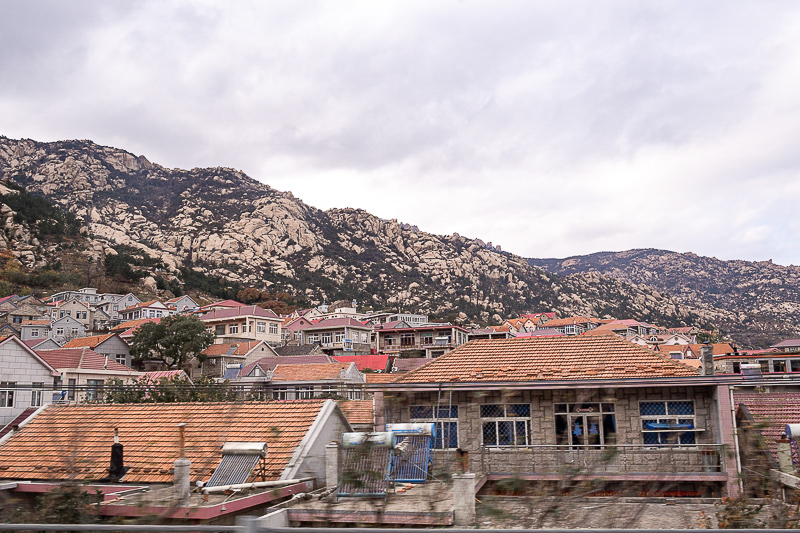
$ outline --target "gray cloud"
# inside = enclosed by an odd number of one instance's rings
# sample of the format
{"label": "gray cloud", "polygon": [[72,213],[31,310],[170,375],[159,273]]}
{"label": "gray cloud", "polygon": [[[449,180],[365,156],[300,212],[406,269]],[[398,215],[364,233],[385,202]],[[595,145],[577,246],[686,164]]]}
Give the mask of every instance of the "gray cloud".
{"label": "gray cloud", "polygon": [[351,206],[416,224],[428,231],[478,236],[524,256],[554,256],[651,246],[735,258],[800,262],[798,225],[788,221],[782,207],[800,200],[797,188],[800,74],[800,8],[783,2],[609,2],[605,3],[371,2],[245,2],[226,5],[209,2],[14,2],[3,3],[0,19],[0,114],[4,135],[39,139],[86,138],[134,151],[167,166],[232,166],[321,208]]}

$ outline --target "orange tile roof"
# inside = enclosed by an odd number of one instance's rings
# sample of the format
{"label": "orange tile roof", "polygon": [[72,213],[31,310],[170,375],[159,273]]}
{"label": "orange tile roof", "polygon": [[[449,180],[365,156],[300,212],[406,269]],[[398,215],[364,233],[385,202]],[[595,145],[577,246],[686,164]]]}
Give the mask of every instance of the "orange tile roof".
{"label": "orange tile roof", "polygon": [[85,347],[94,348],[117,334],[111,333],[106,335],[94,336],[89,336],[74,338],[61,347],[66,349],[73,348],[80,348]]}
{"label": "orange tile roof", "polygon": [[474,340],[397,379],[396,383],[554,381],[696,376],[696,372],[676,361],[633,344],[615,336],[598,336],[546,337],[528,337],[512,339]]}
{"label": "orange tile roof", "polygon": [[392,382],[404,374],[378,373],[365,373],[366,381],[367,384],[378,383],[387,383]]}
{"label": "orange tile roof", "polygon": [[139,308],[148,307],[156,303],[162,303],[158,300],[153,300],[145,302],[144,302],[127,307],[119,311],[122,312],[134,310]]}
{"label": "orange tile roof", "polygon": [[22,325],[30,325],[41,326],[50,325],[51,321],[49,320],[27,320],[22,322]]}
{"label": "orange tile roof", "polygon": [[351,363],[337,363],[332,363],[291,364],[278,364],[273,371],[272,382],[281,381],[312,381],[337,379],[341,378],[342,371],[347,369]]}
{"label": "orange tile roof", "polygon": [[[730,343],[714,343],[711,344],[713,351],[714,356],[729,354],[734,354],[734,349]],[[689,346],[693,353],[699,357],[701,353],[701,351],[703,344],[691,344],[687,346]]]}
{"label": "orange tile roof", "polygon": [[132,372],[135,371],[131,368],[116,362],[113,358],[108,358],[88,348],[62,349],[52,350],[35,350],[36,354],[51,366],[56,369],[106,370],[125,372]]}
{"label": "orange tile roof", "polygon": [[374,409],[373,400],[342,400],[337,402],[340,408],[348,420],[352,424],[374,424]]}
{"label": "orange tile roof", "polygon": [[130,320],[119,324],[111,329],[112,332],[124,332],[131,329],[135,328],[146,322],[151,321],[157,321],[161,319],[153,318],[141,318],[143,319]]}
{"label": "orange tile roof", "polygon": [[277,479],[286,467],[300,442],[307,433],[321,410],[325,400],[300,400],[276,402],[135,404],[83,404],[75,406],[49,406],[0,447],[0,478],[15,479],[59,479],[96,480],[107,475],[114,429],[118,427],[120,440],[124,447],[124,462],[130,469],[122,481],[130,483],[172,483],[173,463],[179,456],[177,423],[186,423],[186,456],[191,462],[191,481],[208,480],[220,462],[222,445],[226,442],[266,442],[268,447],[266,462],[268,480]]}

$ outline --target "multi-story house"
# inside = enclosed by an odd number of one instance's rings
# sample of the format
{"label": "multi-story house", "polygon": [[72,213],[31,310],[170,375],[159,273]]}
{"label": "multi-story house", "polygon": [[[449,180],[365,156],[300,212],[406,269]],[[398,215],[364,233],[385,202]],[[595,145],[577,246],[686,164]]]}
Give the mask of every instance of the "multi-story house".
{"label": "multi-story house", "polygon": [[426,358],[437,357],[467,342],[469,331],[465,328],[447,323],[437,324],[424,324],[413,326],[403,321],[386,323],[374,329],[376,346],[379,353],[394,353],[413,352],[423,353]]}
{"label": "multi-story house", "polygon": [[403,321],[410,325],[424,324],[429,323],[427,315],[408,313],[381,311],[382,312],[369,313],[365,315],[363,319],[365,323],[371,323],[374,325],[380,325],[389,322],[396,322]]}
{"label": "multi-story house", "polygon": [[119,311],[142,303],[140,299],[131,293],[123,294],[102,294],[100,302],[94,305],[95,310],[101,310],[107,314],[111,323],[115,324],[120,322]]}
{"label": "multi-story house", "polygon": [[85,336],[86,334],[86,328],[83,323],[70,316],[65,316],[51,322],[50,326],[49,335],[51,339],[62,345],[72,339]]}
{"label": "multi-story house", "polygon": [[105,335],[89,336],[74,338],[60,347],[66,349],[89,348],[101,355],[109,357],[116,362],[122,365],[131,367],[130,346],[115,333],[110,333]]}
{"label": "multi-story house", "polygon": [[215,334],[217,343],[235,342],[245,340],[262,340],[274,346],[281,345],[281,331],[282,319],[271,310],[261,308],[257,306],[241,306],[239,307],[217,309],[204,314],[199,317],[206,325],[207,330]]}
{"label": "multi-story house", "polygon": [[87,303],[77,300],[62,300],[49,304],[50,314],[51,321],[54,321],[66,317],[71,317],[82,325],[85,331],[89,331],[94,329],[94,313]]}
{"label": "multi-story house", "polygon": [[188,295],[178,296],[165,302],[169,307],[174,307],[177,313],[184,314],[193,313],[199,309],[199,305]]}
{"label": "multi-story house", "polygon": [[176,313],[175,308],[168,306],[157,300],[151,300],[151,301],[139,303],[118,311],[118,316],[121,321],[128,321],[146,318],[160,318],[170,316]]}
{"label": "multi-story house", "polygon": [[313,326],[314,323],[304,317],[288,317],[283,319],[283,322],[281,330],[282,334],[282,342],[285,344],[300,344],[302,335],[301,334],[302,330]]}
{"label": "multi-story house", "polygon": [[323,350],[330,355],[349,353],[356,354],[369,354],[371,349],[371,339],[372,328],[352,318],[327,318],[301,330],[301,344],[320,344]]}
{"label": "multi-story house", "polygon": [[414,422],[434,423],[437,431],[433,461],[442,468],[456,472],[456,450],[468,453],[470,470],[481,480],[479,487],[512,477],[542,489],[564,490],[563,479],[586,481],[595,490],[617,495],[737,496],[738,489],[737,464],[732,451],[736,451],[730,386],[743,380],[738,376],[703,375],[683,364],[613,335],[592,336],[532,337],[501,340],[476,340],[403,375],[388,383],[371,383],[369,389],[374,392],[376,424]]}

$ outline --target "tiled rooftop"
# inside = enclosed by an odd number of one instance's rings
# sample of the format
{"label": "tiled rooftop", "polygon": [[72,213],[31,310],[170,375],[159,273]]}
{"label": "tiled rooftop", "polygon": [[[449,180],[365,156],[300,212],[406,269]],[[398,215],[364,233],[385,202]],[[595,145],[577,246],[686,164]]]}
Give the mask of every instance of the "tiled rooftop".
{"label": "tiled rooftop", "polygon": [[760,424],[759,430],[768,445],[770,450],[776,458],[776,441],[784,433],[786,424],[800,423],[800,392],[742,393],[734,392],[734,402],[737,407],[744,405],[753,418],[755,422]]}
{"label": "tiled rooftop", "polygon": [[52,350],[37,350],[36,353],[51,366],[56,369],[107,370],[125,372],[132,372],[135,371],[131,368],[116,362],[113,358],[108,358],[88,348],[62,349]]}
{"label": "tiled rooftop", "polygon": [[340,408],[347,418],[351,425],[358,424],[374,424],[374,409],[373,400],[342,400],[337,402]]}
{"label": "tiled rooftop", "polygon": [[311,381],[339,379],[342,375],[342,371],[347,369],[351,363],[342,363],[334,362],[331,363],[291,364],[278,364],[273,371],[272,382],[291,381]]}
{"label": "tiled rooftop", "polygon": [[179,456],[177,423],[186,423],[186,456],[191,462],[191,481],[208,480],[221,459],[221,447],[226,442],[266,442],[268,447],[267,462],[268,480],[277,479],[285,468],[296,448],[315,420],[325,400],[303,400],[299,401],[230,403],[197,403],[49,406],[0,447],[0,478],[15,479],[98,479],[107,474],[114,428],[118,428],[126,466],[131,467],[123,481],[130,483],[172,483],[173,463]]}
{"label": "tiled rooftop", "polygon": [[696,376],[694,370],[667,357],[650,351],[614,336],[576,336],[572,337],[535,337],[512,339],[474,340],[397,379],[399,383],[542,381],[584,380]]}
{"label": "tiled rooftop", "polygon": [[65,349],[76,348],[81,348],[85,347],[94,348],[112,337],[116,334],[111,333],[106,335],[94,336],[89,336],[74,338],[61,347]]}
{"label": "tiled rooftop", "polygon": [[330,363],[334,361],[327,355],[321,354],[322,355],[298,356],[268,356],[260,359],[254,363],[246,366],[242,369],[241,376],[247,376],[257,364],[263,371],[271,371],[279,364],[309,364]]}
{"label": "tiled rooftop", "polygon": [[389,357],[388,355],[353,355],[349,356],[333,356],[332,359],[342,363],[347,363],[354,362],[358,370],[362,371],[366,369],[382,371],[385,371],[388,363]]}
{"label": "tiled rooftop", "polygon": [[382,383],[387,383],[392,382],[402,375],[401,374],[383,373],[366,373],[365,376],[367,384]]}

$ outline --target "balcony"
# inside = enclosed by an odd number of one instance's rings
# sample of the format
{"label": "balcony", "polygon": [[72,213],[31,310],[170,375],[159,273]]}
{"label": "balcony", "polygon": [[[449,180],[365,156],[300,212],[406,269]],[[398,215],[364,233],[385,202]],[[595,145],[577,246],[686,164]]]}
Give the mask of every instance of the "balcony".
{"label": "balcony", "polygon": [[518,476],[533,479],[560,479],[566,475],[578,478],[600,477],[610,479],[629,479],[654,480],[674,478],[685,480],[725,480],[726,476],[723,458],[723,445],[652,446],[635,444],[631,445],[595,445],[578,447],[567,445],[539,445],[508,447],[481,447],[480,456],[472,458],[472,467],[491,477]]}

